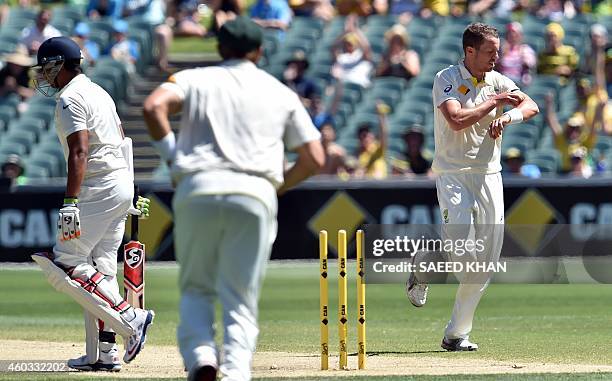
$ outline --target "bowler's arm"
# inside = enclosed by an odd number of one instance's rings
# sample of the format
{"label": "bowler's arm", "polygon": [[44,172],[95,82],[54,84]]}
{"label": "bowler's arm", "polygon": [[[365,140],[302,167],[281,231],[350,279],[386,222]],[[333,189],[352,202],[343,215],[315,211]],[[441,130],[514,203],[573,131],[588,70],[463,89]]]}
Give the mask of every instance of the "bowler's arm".
{"label": "bowler's arm", "polygon": [[279,196],[283,194],[288,190],[303,181],[319,172],[325,164],[325,154],[320,140],[316,140],[305,143],[296,149],[298,157],[294,165],[284,173],[284,182],[277,192]]}
{"label": "bowler's arm", "polygon": [[[170,125],[169,116],[181,112],[183,105],[183,97],[179,96],[177,92],[164,88],[163,85],[153,91],[145,100],[143,106],[143,115],[149,134],[152,139],[152,145],[156,148],[162,159],[170,165],[174,158],[176,147],[176,139]],[[177,85],[168,83],[169,85],[178,87]]]}
{"label": "bowler's arm", "polygon": [[459,131],[468,128],[479,121],[490,112],[498,106],[498,102],[493,98],[492,98],[484,102],[473,108],[462,108],[461,103],[455,99],[448,99],[438,106],[451,129],[455,131]]}
{"label": "bowler's arm", "polygon": [[145,100],[143,106],[143,116],[149,132],[149,134],[154,141],[158,141],[162,139],[172,132],[169,119],[169,116],[181,112],[183,105],[183,100],[175,92],[158,86]]}
{"label": "bowler's arm", "polygon": [[523,120],[527,120],[533,117],[539,113],[539,108],[536,102],[526,94],[519,90],[516,90],[511,93],[518,94],[521,99],[522,99],[520,103],[514,108],[520,110],[523,116]]}

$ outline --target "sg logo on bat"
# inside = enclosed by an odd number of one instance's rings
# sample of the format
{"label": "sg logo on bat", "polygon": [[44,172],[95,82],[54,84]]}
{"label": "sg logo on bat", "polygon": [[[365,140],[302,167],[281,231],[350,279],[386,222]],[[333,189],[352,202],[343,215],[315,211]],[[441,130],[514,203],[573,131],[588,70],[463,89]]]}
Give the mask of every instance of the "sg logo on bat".
{"label": "sg logo on bat", "polygon": [[125,261],[128,266],[132,268],[137,268],[141,263],[143,259],[144,255],[143,256],[144,249],[143,245],[136,242],[130,242],[128,249],[125,253]]}

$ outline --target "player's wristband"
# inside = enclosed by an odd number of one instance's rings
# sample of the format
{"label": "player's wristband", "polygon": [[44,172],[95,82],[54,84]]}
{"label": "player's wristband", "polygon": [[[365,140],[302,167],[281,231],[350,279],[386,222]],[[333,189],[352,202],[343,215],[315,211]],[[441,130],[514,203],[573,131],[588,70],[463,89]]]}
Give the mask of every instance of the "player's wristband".
{"label": "player's wristband", "polygon": [[519,123],[523,121],[523,116],[522,111],[516,108],[514,108],[504,113],[504,115],[508,115],[510,118],[510,122],[507,124],[515,124]]}
{"label": "player's wristband", "polygon": [[78,203],[78,199],[73,197],[66,197],[65,199],[64,197],[63,204],[66,205],[76,205]]}
{"label": "player's wristband", "polygon": [[168,134],[161,139],[157,141],[152,141],[152,145],[156,148],[162,159],[166,161],[173,161],[176,149],[176,140],[175,135],[171,130]]}

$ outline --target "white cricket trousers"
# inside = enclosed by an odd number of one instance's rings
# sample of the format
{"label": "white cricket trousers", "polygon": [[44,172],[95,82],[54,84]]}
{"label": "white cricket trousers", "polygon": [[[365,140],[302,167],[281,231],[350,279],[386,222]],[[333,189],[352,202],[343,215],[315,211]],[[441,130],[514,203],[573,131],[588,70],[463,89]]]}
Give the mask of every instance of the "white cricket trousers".
{"label": "white cricket trousers", "polygon": [[80,238],[67,241],[62,241],[58,239],[53,249],[55,257],[55,261],[67,267],[74,267],[88,263],[95,264],[95,268],[106,276],[115,277],[117,272],[117,251],[123,239],[127,214],[133,199],[134,187],[130,174],[125,170],[118,170],[104,177],[85,180],[81,188],[79,200],[81,234]]}
{"label": "white cricket trousers", "polygon": [[[497,263],[501,252],[503,241],[504,207],[502,178],[500,173],[494,174],[441,174],[436,181],[437,192],[442,220],[442,239],[449,239],[455,242],[470,240],[482,240],[484,250],[458,253],[457,251],[449,253],[449,260],[465,263],[469,261],[478,261],[486,263]],[[472,328],[474,313],[483,294],[490,281],[492,274],[484,272],[463,272],[455,275],[460,281],[451,318],[446,327],[445,337],[449,339],[468,338]]]}
{"label": "white cricket trousers", "polygon": [[[225,195],[199,195],[180,200],[174,199],[175,225],[175,253],[180,266],[179,282],[181,294],[180,307],[180,322],[177,334],[180,351],[188,371],[206,365],[212,365],[219,369],[224,381],[246,381],[251,379],[251,364],[258,334],[257,316],[259,296],[267,263],[276,234],[276,213],[271,212],[260,200],[244,195],[229,194]],[[224,341],[220,357],[215,342],[214,316],[216,299],[220,300],[223,311]]]}

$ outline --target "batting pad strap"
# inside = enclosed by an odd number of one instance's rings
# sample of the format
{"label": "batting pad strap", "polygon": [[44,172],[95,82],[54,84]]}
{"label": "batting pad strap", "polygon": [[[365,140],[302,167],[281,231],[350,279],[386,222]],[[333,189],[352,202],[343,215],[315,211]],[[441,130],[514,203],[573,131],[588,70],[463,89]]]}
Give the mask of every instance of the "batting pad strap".
{"label": "batting pad strap", "polygon": [[126,338],[134,334],[134,328],[130,325],[129,320],[125,319],[119,312],[111,308],[113,304],[109,299],[99,292],[99,287],[95,287],[97,292],[90,293],[83,288],[79,282],[70,278],[66,273],[53,262],[52,257],[49,253],[38,253],[31,256],[32,258],[41,268],[48,281],[55,289],[68,295],[72,298],[86,310],[98,318],[105,321],[115,332]]}

